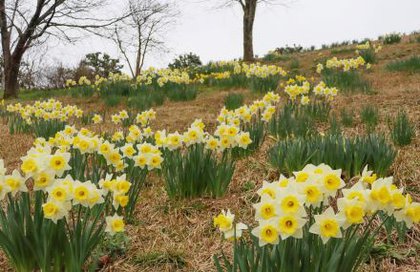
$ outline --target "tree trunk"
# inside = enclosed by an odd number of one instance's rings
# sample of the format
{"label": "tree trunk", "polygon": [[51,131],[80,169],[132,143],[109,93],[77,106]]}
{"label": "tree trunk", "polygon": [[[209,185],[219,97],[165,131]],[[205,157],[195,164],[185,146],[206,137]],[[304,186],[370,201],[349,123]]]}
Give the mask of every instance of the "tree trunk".
{"label": "tree trunk", "polygon": [[254,60],[253,41],[253,28],[255,16],[257,1],[249,1],[245,7],[244,6],[243,28],[243,50],[244,48],[243,56],[243,60],[246,61],[250,61]]}
{"label": "tree trunk", "polygon": [[139,76],[141,72],[141,66],[142,52],[141,47],[142,49],[142,33],[141,24],[138,23],[137,28],[138,35],[137,48],[137,52],[135,70],[135,77]]}
{"label": "tree trunk", "polygon": [[20,63],[11,63],[11,65],[5,66],[4,69],[4,94],[3,98],[5,99],[12,98],[17,98],[19,89],[18,76]]}
{"label": "tree trunk", "polygon": [[16,60],[16,59],[9,55],[10,56],[5,56],[4,61],[3,73],[5,74],[3,75],[4,81],[4,93],[3,97],[4,99],[13,98],[17,98],[19,91],[19,81],[20,59]]}
{"label": "tree trunk", "polygon": [[141,57],[142,59],[141,52],[141,48],[138,48],[136,59],[135,72],[135,77],[139,76],[141,72]]}

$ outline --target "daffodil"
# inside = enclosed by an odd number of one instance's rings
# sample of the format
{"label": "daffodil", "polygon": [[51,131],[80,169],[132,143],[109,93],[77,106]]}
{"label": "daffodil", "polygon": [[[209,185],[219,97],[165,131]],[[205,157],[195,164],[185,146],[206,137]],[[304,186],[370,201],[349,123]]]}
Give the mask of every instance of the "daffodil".
{"label": "daffodil", "polygon": [[283,214],[278,217],[277,216],[278,224],[278,229],[282,240],[286,239],[291,236],[299,239],[303,237],[303,232],[302,227],[306,224],[306,220],[299,216],[292,214]]}
{"label": "daffodil", "polygon": [[264,195],[259,203],[253,205],[256,211],[255,218],[259,221],[264,220],[268,220],[276,216],[278,213],[279,208],[275,200],[270,197],[271,196],[265,195]]}
{"label": "daffodil", "polygon": [[261,221],[259,226],[253,229],[251,233],[256,237],[259,239],[259,246],[261,247],[267,245],[265,244],[270,244],[275,245],[279,243],[279,236],[280,234],[278,228],[278,224],[277,220],[273,219],[271,220]]}
{"label": "daffodil", "polygon": [[124,232],[125,228],[125,224],[122,216],[118,216],[116,213],[115,215],[106,217],[106,225],[105,232],[109,233],[109,234],[113,235],[120,232]]}
{"label": "daffodil", "polygon": [[360,224],[364,222],[364,217],[366,213],[365,210],[365,204],[355,199],[350,200],[345,198],[339,198],[337,202],[338,209],[343,216],[346,220],[343,225],[343,229],[347,229],[350,226],[356,224]]}
{"label": "daffodil", "polygon": [[330,238],[342,238],[341,226],[345,223],[345,219],[342,214],[335,214],[332,208],[330,207],[321,214],[314,216],[316,222],[310,227],[309,232],[319,235],[322,240],[324,244],[327,243]]}
{"label": "daffodil", "polygon": [[69,166],[70,157],[70,153],[56,152],[55,154],[50,157],[49,164],[49,168],[53,170],[55,172],[56,176],[62,176],[64,172],[71,169],[70,164]]}
{"label": "daffodil", "polygon": [[25,180],[17,170],[13,170],[12,174],[4,176],[4,184],[2,190],[4,194],[7,190],[11,192],[13,196],[18,192],[26,192],[29,190],[26,186]]}
{"label": "daffodil", "polygon": [[231,213],[230,210],[224,211],[226,210],[222,210],[220,214],[218,216],[214,217],[213,222],[214,226],[219,228],[221,230],[219,231],[225,232],[231,230],[233,226],[234,216],[235,218],[234,214]]}

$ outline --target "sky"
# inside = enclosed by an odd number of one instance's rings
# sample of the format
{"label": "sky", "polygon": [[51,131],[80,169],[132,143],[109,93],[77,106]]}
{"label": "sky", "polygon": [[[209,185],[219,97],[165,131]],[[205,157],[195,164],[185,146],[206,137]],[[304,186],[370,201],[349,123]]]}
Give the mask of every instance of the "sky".
{"label": "sky", "polygon": [[[298,44],[308,48],[312,45],[319,46],[339,41],[368,38],[376,38],[380,35],[393,32],[408,33],[415,31],[420,31],[420,0],[296,0],[286,7],[279,5],[269,6],[259,5],[257,11],[254,28],[254,53],[261,56],[270,50],[280,46]],[[166,45],[169,49],[168,53],[156,52],[149,55],[146,60],[146,66],[165,67],[177,55],[190,52],[198,54],[203,62],[207,62],[211,60],[228,60],[241,57],[242,53],[242,12],[238,4],[230,8],[216,9],[214,3],[222,0],[175,0],[181,12],[176,23],[165,36]],[[110,41],[95,37],[87,37],[74,44],[59,44],[55,43],[50,45],[45,57],[51,61],[59,61],[69,65],[76,65],[87,53],[100,51],[105,52],[114,57],[121,57],[115,45]],[[112,8],[117,10],[123,8],[124,0],[114,0]]]}

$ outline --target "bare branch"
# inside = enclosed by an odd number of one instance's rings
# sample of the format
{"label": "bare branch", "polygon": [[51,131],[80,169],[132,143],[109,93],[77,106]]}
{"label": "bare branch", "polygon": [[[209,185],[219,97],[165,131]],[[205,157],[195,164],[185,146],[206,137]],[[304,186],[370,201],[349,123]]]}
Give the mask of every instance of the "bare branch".
{"label": "bare branch", "polygon": [[[179,14],[176,7],[173,3],[163,3],[158,0],[145,0],[141,1],[131,0],[127,0],[127,9],[130,16],[126,19],[119,22],[118,27],[114,29],[111,38],[116,44],[128,65],[133,76],[138,76],[143,68],[147,56],[152,50],[164,49],[163,37],[169,28],[174,25],[176,18]],[[129,55],[135,55],[133,64],[130,60]]]}

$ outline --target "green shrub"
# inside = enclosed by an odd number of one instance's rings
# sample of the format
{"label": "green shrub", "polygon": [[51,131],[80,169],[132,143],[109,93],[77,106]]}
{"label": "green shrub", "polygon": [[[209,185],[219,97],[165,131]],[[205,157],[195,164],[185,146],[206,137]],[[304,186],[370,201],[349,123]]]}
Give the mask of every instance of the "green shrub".
{"label": "green shrub", "polygon": [[134,91],[135,91],[133,86],[132,86],[131,82],[127,81],[110,81],[105,84],[102,84],[100,88],[100,93],[99,91],[100,96],[109,96],[107,95],[116,96],[114,95],[123,96],[128,96]]}
{"label": "green shrub", "polygon": [[46,139],[48,139],[55,136],[57,132],[64,130],[66,123],[57,119],[46,120],[42,119],[35,119],[32,124],[34,131],[35,137],[42,137]]}
{"label": "green shrub", "polygon": [[359,51],[359,56],[360,56],[366,61],[364,62],[372,64],[376,63],[376,56],[375,49],[373,48],[368,48],[370,49],[360,50]]}
{"label": "green shrub", "polygon": [[342,133],[342,130],[340,122],[338,121],[336,116],[334,114],[330,119],[329,124],[330,126],[328,132],[333,135],[338,135]]}
{"label": "green shrub", "polygon": [[420,72],[420,56],[413,56],[408,59],[404,60],[399,60],[391,62],[386,66],[387,70],[392,71],[401,71],[405,72],[416,73]]}
{"label": "green shrub", "polygon": [[290,62],[289,66],[290,70],[298,70],[300,67],[300,63],[298,59],[297,58],[293,58]]}
{"label": "green shrub", "polygon": [[114,107],[120,104],[121,102],[121,96],[117,95],[108,95],[103,97],[105,105],[109,107]]}
{"label": "green shrub", "polygon": [[136,95],[132,96],[129,97],[127,101],[127,105],[132,108],[134,108],[140,111],[143,111],[149,109],[153,107],[162,105],[164,102],[166,97],[164,93],[162,91],[154,90],[146,90],[144,91],[139,91]]}
{"label": "green shrub", "polygon": [[303,137],[303,138],[311,136],[317,133],[315,125],[312,119],[308,116],[304,114],[299,114],[299,112],[295,111],[291,105],[287,104],[283,109],[283,110],[274,115],[269,124],[269,130],[270,134],[274,135],[278,139],[283,139],[291,137]]}
{"label": "green shrub", "polygon": [[396,33],[391,33],[393,34],[389,34],[384,37],[383,38],[383,43],[386,44],[393,44],[398,43],[400,42],[402,37],[401,36],[400,34]]}
{"label": "green shrub", "polygon": [[274,51],[270,52],[268,52],[262,59],[267,62],[271,62],[286,61],[290,59],[290,57],[289,55],[285,55],[278,53]]}
{"label": "green shrub", "polygon": [[351,54],[349,53],[353,54],[354,53],[354,49],[353,47],[349,47],[347,48],[341,48],[333,49],[331,50],[331,54],[337,55],[344,54]]}
{"label": "green shrub", "polygon": [[371,84],[363,78],[361,74],[357,71],[337,71],[329,69],[324,69],[322,72],[322,79],[327,85],[332,87],[336,87],[344,93],[356,93],[354,92],[371,93]]}
{"label": "green shrub", "polygon": [[55,98],[60,96],[64,96],[69,94],[69,91],[66,89],[51,89],[47,90],[39,89],[33,89],[29,90],[21,90],[19,93],[19,99],[26,100],[45,100],[51,98]]}
{"label": "green shrub", "polygon": [[6,111],[5,116],[6,116],[9,129],[9,133],[13,135],[13,134],[24,133],[30,133],[33,131],[33,127],[29,124],[20,116],[13,114],[7,113]]}
{"label": "green shrub", "polygon": [[276,90],[279,84],[280,79],[280,75],[271,75],[264,78],[260,77],[252,76],[252,77],[248,79],[248,88],[253,92],[261,93],[265,93]]}
{"label": "green shrub", "polygon": [[388,172],[396,154],[392,146],[388,144],[383,136],[373,135],[360,136],[352,138],[347,138],[341,135],[337,135],[320,136],[304,139],[289,139],[280,141],[270,149],[268,154],[270,163],[282,173],[292,174],[295,169],[302,169],[306,164],[311,163],[317,165],[321,163],[325,163],[336,169],[342,169],[348,177],[359,175],[367,164],[376,173],[381,176],[385,176]]}
{"label": "green shrub", "polygon": [[407,115],[404,111],[400,111],[397,116],[391,127],[391,137],[393,141],[396,145],[402,146],[409,145],[411,142],[415,134],[415,131],[414,126],[410,121]]}
{"label": "green shrub", "polygon": [[244,102],[244,97],[242,94],[238,93],[230,93],[225,97],[224,102],[224,104],[227,110],[234,110],[242,106]]}
{"label": "green shrub", "polygon": [[369,104],[367,105],[365,105],[362,109],[360,115],[362,123],[364,124],[368,132],[370,132],[374,130],[378,124],[379,118],[379,113],[377,108]]}
{"label": "green shrub", "polygon": [[90,86],[77,86],[79,87],[74,87],[70,89],[69,90],[70,95],[74,98],[83,97],[92,97],[95,92],[95,90]]}
{"label": "green shrub", "polygon": [[203,144],[195,144],[188,147],[184,152],[180,150],[165,150],[164,155],[165,159],[163,163],[162,170],[165,181],[165,188],[170,198],[189,198],[209,195],[213,197],[219,197],[224,195],[231,181],[235,167],[235,163],[231,155],[225,151],[220,159],[212,151],[205,148]]}
{"label": "green shrub", "polygon": [[312,119],[316,121],[327,121],[329,117],[331,106],[328,102],[322,101],[313,101],[306,105],[299,108],[298,107],[299,113],[299,114],[308,116]]}
{"label": "green shrub", "polygon": [[249,84],[249,80],[246,76],[246,75],[242,73],[240,74],[234,74],[230,73],[230,76],[226,78],[209,78],[206,82],[206,84],[213,87],[217,87],[221,89],[242,88],[247,88]]}
{"label": "green shrub", "polygon": [[58,119],[52,119],[46,120],[38,118],[33,119],[31,124],[29,124],[21,117],[14,114],[7,116],[7,120],[10,134],[23,133],[34,133],[35,137],[42,137],[48,140],[50,137],[54,137],[57,132],[64,130],[66,124],[67,123]]}
{"label": "green shrub", "polygon": [[136,109],[140,111],[144,111],[149,109],[153,107],[153,101],[149,98],[151,97],[143,95],[139,95],[137,96],[129,97],[127,101],[127,105],[128,107]]}
{"label": "green shrub", "polygon": [[341,111],[341,124],[346,127],[352,127],[354,123],[354,112],[352,111],[347,111],[347,110],[343,108]]}
{"label": "green shrub", "polygon": [[167,97],[172,101],[190,101],[195,99],[197,95],[197,89],[196,89],[192,87],[187,87],[189,88],[183,88],[170,90],[166,92]]}

